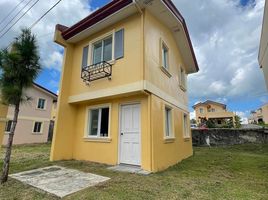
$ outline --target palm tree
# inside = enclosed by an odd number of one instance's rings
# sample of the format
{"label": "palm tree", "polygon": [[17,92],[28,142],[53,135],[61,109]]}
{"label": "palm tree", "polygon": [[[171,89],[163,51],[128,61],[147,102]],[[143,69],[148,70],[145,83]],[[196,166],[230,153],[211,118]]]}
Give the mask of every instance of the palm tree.
{"label": "palm tree", "polygon": [[36,38],[31,33],[30,29],[22,29],[20,36],[16,38],[12,46],[10,51],[6,50],[7,49],[0,51],[0,87],[2,102],[8,105],[14,106],[15,108],[11,129],[7,143],[5,156],[4,160],[1,180],[1,184],[5,183],[8,179],[8,177],[13,139],[16,127],[20,106],[23,101],[30,100],[24,94],[25,89],[32,86],[34,80],[42,69],[39,63],[39,56]]}

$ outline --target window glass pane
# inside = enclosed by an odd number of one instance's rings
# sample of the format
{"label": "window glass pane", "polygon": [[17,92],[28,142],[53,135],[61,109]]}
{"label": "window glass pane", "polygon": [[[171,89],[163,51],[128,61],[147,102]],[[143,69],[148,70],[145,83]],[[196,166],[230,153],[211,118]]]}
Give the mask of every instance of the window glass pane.
{"label": "window glass pane", "polygon": [[90,120],[91,118],[90,125],[90,130],[89,135],[93,136],[97,136],[98,130],[98,123],[99,113],[99,109],[95,109],[90,111],[91,115]]}
{"label": "window glass pane", "polygon": [[34,132],[36,133],[40,133],[41,132],[41,128],[42,124],[41,122],[35,122],[34,127]]}
{"label": "window glass pane", "polygon": [[102,108],[101,111],[102,112],[101,115],[101,120],[100,135],[102,137],[108,137],[108,133],[109,117],[109,108]]}
{"label": "window glass pane", "polygon": [[112,60],[112,37],[110,37],[106,39],[105,38],[104,43],[103,58],[104,61],[107,61]]}
{"label": "window glass pane", "polygon": [[6,132],[10,132],[11,131],[12,121],[10,119],[6,124],[5,132],[6,130]]}
{"label": "window glass pane", "polygon": [[44,109],[45,107],[45,99],[39,99],[38,102],[38,108],[40,109]]}
{"label": "window glass pane", "polygon": [[162,60],[163,64],[162,62],[163,68],[164,66],[167,70],[168,68],[168,50],[167,49],[163,44],[162,49]]}
{"label": "window glass pane", "polygon": [[166,108],[165,109],[165,120],[166,134],[165,132],[166,136],[170,136],[170,109]]}
{"label": "window glass pane", "polygon": [[98,42],[93,45],[93,64],[95,64],[101,62],[102,58],[102,41]]}

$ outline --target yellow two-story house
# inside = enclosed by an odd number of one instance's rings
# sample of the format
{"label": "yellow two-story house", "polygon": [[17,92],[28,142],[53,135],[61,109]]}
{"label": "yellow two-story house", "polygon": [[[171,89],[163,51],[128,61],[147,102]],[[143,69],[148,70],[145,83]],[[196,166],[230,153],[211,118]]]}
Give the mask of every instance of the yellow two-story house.
{"label": "yellow two-story house", "polygon": [[234,123],[235,119],[235,113],[228,111],[226,105],[221,103],[209,100],[206,100],[208,101],[198,103],[193,106],[193,108],[195,111],[196,120],[198,124],[202,124],[202,120],[214,120],[218,126],[223,125],[226,120],[232,120]]}
{"label": "yellow two-story house", "polygon": [[8,106],[1,104],[1,101],[0,104],[0,148],[1,146],[4,135],[5,128],[7,119],[6,118],[8,110]]}
{"label": "yellow two-story house", "polygon": [[114,0],[91,14],[87,17],[70,27],[66,27],[62,25],[56,25],[55,42],[64,47],[64,56],[56,121],[51,153],[51,160],[73,159],[90,161],[112,165],[125,164],[140,166],[143,170],[154,171],[162,170],[192,155],[192,144],[189,121],[187,89],[187,74],[198,72],[198,66],[184,19],[170,0]]}

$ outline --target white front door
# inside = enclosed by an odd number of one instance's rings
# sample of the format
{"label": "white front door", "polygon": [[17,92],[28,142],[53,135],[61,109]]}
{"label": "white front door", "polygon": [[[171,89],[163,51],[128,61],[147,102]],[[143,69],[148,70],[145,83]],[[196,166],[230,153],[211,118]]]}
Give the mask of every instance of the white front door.
{"label": "white front door", "polygon": [[141,165],[141,154],[140,133],[140,104],[134,104],[132,105],[125,105],[121,106],[121,114],[120,141],[120,163],[136,165]]}

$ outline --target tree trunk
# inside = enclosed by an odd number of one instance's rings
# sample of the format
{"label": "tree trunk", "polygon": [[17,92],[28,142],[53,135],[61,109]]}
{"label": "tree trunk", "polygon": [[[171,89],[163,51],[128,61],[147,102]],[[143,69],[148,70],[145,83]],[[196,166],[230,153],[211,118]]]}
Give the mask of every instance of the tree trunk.
{"label": "tree trunk", "polygon": [[13,119],[10,133],[9,134],[8,142],[6,147],[6,151],[3,165],[3,169],[2,174],[1,181],[0,183],[3,184],[6,182],[7,182],[8,178],[10,162],[12,146],[13,142],[13,139],[17,122],[19,111],[19,105],[18,103],[15,107],[15,110]]}

